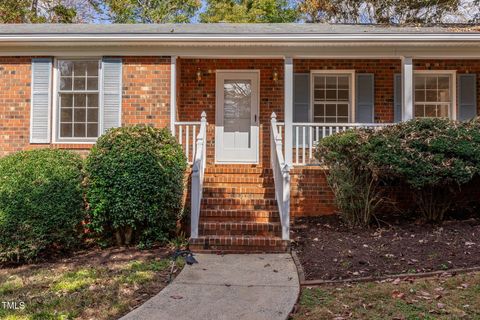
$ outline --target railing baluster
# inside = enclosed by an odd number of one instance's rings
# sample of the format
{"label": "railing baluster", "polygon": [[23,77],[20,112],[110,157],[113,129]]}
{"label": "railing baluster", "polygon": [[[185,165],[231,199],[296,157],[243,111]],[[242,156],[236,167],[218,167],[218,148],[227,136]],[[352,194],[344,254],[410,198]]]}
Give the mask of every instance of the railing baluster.
{"label": "railing baluster", "polygon": [[312,158],[312,153],[313,145],[312,147],[313,141],[313,127],[310,126],[309,129],[309,162]]}
{"label": "railing baluster", "polygon": [[185,140],[186,150],[186,156],[188,160],[190,159],[189,154],[189,125],[187,125],[186,128],[186,136]]}
{"label": "railing baluster", "polygon": [[305,159],[306,155],[305,156],[306,152],[306,137],[306,127],[304,126],[302,126],[302,145],[303,143],[302,152],[302,164],[304,164],[306,163]]}
{"label": "railing baluster", "polygon": [[196,153],[196,141],[195,143],[196,135],[196,125],[192,125],[192,155],[194,156]]}
{"label": "railing baluster", "polygon": [[296,150],[295,154],[296,164],[300,163],[299,162],[299,151],[298,153],[299,145],[299,139],[298,126],[295,127],[296,138],[295,136],[296,144]]}

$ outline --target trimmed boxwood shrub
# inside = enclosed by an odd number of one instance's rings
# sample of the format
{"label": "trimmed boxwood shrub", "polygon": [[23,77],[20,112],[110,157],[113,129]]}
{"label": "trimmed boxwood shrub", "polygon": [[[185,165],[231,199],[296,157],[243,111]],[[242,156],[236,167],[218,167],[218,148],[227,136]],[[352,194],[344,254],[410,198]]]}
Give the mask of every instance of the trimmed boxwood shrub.
{"label": "trimmed boxwood shrub", "polygon": [[60,250],[70,248],[78,244],[79,236],[79,226],[84,218],[84,206],[82,184],[82,160],[79,155],[69,151],[52,149],[39,149],[19,152],[0,159],[0,262],[15,262],[35,260],[39,255],[50,249]]}
{"label": "trimmed boxwood shrub", "polygon": [[186,159],[181,147],[167,129],[160,129],[144,126],[133,126],[112,129],[100,137],[86,160],[87,184],[87,199],[90,206],[92,228],[108,240],[114,236],[118,245],[131,243],[135,241],[143,245],[149,245],[156,241],[164,241],[175,227],[176,220],[180,217],[184,187],[184,176],[186,168]]}
{"label": "trimmed boxwood shrub", "polygon": [[[370,220],[366,217],[374,212],[379,198],[386,200],[382,195],[378,185],[402,185],[411,191],[411,197],[425,220],[432,221],[443,220],[447,212],[459,207],[458,196],[463,187],[480,174],[480,124],[478,119],[462,123],[444,119],[417,119],[395,125],[376,131],[363,130],[349,131],[320,140],[316,155],[319,160],[330,168],[329,178],[338,204],[347,220],[352,224],[365,224]],[[346,192],[351,197],[345,197]]]}

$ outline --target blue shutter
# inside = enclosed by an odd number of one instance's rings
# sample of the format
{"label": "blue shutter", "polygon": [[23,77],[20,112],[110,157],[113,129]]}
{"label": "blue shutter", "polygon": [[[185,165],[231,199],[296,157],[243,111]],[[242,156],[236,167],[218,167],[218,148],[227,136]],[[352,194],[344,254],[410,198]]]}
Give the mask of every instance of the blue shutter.
{"label": "blue shutter", "polygon": [[397,123],[402,121],[402,83],[401,74],[395,74],[394,77],[394,122]]}
{"label": "blue shutter", "polygon": [[119,58],[104,58],[102,62],[102,78],[103,82],[102,86],[103,90],[102,103],[103,110],[101,123],[102,133],[111,128],[117,127],[121,126],[121,114],[122,92],[122,60]]}
{"label": "blue shutter", "polygon": [[374,74],[356,74],[356,101],[355,122],[360,123],[374,123],[374,107],[375,103],[374,88]]}
{"label": "blue shutter", "polygon": [[30,143],[49,143],[51,130],[50,126],[51,110],[51,93],[52,71],[52,59],[48,58],[34,58],[32,61],[31,92],[30,139]]}
{"label": "blue shutter", "polygon": [[458,120],[463,121],[473,118],[477,115],[477,105],[476,74],[458,74]]}
{"label": "blue shutter", "polygon": [[[295,73],[293,81],[293,123],[306,122],[310,121],[310,73]],[[299,131],[299,137],[298,139],[300,144],[304,143],[303,131]],[[305,144],[309,143],[309,135],[306,131]],[[296,137],[296,132],[294,128],[293,135],[293,142],[295,145]]]}

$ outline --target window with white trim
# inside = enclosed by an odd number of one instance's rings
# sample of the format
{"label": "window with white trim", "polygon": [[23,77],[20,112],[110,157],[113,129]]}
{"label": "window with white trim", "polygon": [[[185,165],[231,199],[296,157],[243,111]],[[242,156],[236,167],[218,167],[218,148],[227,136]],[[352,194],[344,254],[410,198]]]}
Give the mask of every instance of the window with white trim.
{"label": "window with white trim", "polygon": [[322,123],[345,123],[349,122],[350,116],[352,91],[351,84],[351,74],[332,74],[314,73],[313,76],[312,94],[313,100],[313,122]]}
{"label": "window with white trim", "polygon": [[415,74],[414,81],[415,90],[414,99],[414,114],[416,118],[446,118],[451,117],[452,107],[452,75],[448,74],[422,74]]}
{"label": "window with white trim", "polygon": [[58,83],[57,102],[58,106],[57,121],[57,136],[60,141],[93,141],[99,136],[100,128],[99,117],[100,103],[100,83],[99,79],[100,69],[100,60],[59,60],[57,66],[58,78]]}

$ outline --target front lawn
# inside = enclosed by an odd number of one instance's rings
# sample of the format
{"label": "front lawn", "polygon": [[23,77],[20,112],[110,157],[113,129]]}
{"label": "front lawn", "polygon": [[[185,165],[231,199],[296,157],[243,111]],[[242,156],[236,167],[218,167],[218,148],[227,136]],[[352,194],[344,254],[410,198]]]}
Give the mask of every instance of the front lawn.
{"label": "front lawn", "polygon": [[[117,249],[93,250],[87,253],[80,254],[54,262],[23,266],[15,268],[0,268],[0,318],[9,320],[18,319],[93,319],[97,320],[118,318],[160,291],[167,284],[170,268],[169,251],[161,248],[151,250]],[[184,263],[179,261],[177,272]]]}
{"label": "front lawn", "polygon": [[382,282],[359,283],[355,284],[327,285],[306,288],[302,292],[299,311],[291,316],[291,320],[306,320],[329,319],[341,320],[346,319],[367,319],[371,320],[396,319],[400,320],[415,319],[480,319],[480,273],[472,273],[453,276],[446,276],[429,279]]}

